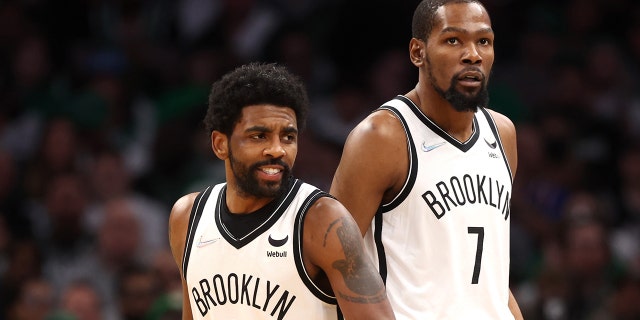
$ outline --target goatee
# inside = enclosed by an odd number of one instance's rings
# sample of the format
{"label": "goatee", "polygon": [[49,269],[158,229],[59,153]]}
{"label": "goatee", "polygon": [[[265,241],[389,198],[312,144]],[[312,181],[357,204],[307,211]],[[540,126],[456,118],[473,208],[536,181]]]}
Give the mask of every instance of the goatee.
{"label": "goatee", "polygon": [[459,112],[463,112],[470,111],[475,113],[479,107],[484,107],[488,106],[489,96],[487,88],[486,77],[481,78],[481,87],[479,91],[474,94],[461,92],[457,90],[459,80],[459,76],[463,71],[454,75],[451,80],[450,86],[446,91],[437,86],[434,79],[435,79],[431,71],[431,63],[429,62],[429,73],[431,85],[438,94],[452,105],[453,109]]}
{"label": "goatee", "polygon": [[[252,196],[262,198],[273,198],[277,197],[287,190],[291,182],[291,168],[280,159],[272,159],[255,163],[248,167],[244,165],[235,159],[230,149],[229,152],[229,157],[233,173],[240,192],[248,196]],[[256,178],[256,172],[260,166],[264,166],[265,165],[278,165],[283,167],[282,178],[280,181],[276,182],[272,181],[262,182]]]}

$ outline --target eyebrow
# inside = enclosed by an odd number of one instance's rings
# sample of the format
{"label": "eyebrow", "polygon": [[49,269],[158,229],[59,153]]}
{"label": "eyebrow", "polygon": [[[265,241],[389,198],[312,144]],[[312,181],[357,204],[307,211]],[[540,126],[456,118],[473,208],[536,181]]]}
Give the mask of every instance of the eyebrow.
{"label": "eyebrow", "polygon": [[[457,27],[445,27],[441,32],[441,34],[452,32],[468,34],[470,33],[469,30]],[[486,27],[488,28],[483,28],[476,31],[474,32],[477,33],[494,33],[493,29],[490,27]]]}
{"label": "eyebrow", "polygon": [[[246,129],[245,132],[271,132],[274,131],[265,126],[253,126]],[[298,133],[298,132],[297,128],[293,127],[286,127],[281,131],[284,131],[286,133]]]}

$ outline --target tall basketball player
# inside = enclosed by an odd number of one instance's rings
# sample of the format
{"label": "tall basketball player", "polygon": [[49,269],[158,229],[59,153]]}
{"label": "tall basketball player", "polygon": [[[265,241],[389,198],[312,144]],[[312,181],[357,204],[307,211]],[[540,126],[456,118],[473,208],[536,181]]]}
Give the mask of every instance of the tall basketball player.
{"label": "tall basketball player", "polygon": [[489,15],[482,3],[472,0],[425,0],[420,3],[414,13],[409,51],[410,60],[418,69],[418,82],[414,89],[385,103],[354,128],[347,139],[330,191],[354,216],[365,239],[366,249],[377,262],[396,316],[400,319],[519,319],[523,316],[509,289],[509,264],[510,200],[512,184],[517,165],[516,134],[513,123],[505,116],[487,108],[488,100],[487,83],[494,59],[494,34]]}
{"label": "tall basketball player", "polygon": [[272,64],[251,63],[237,68],[214,83],[210,94],[208,111],[204,121],[210,134],[213,153],[225,163],[226,182],[211,186],[199,192],[186,195],[177,200],[170,215],[169,230],[171,249],[182,275],[183,289],[183,319],[319,319],[376,319],[394,319],[381,278],[363,250],[363,242],[357,225],[347,210],[337,201],[326,193],[291,176],[291,171],[297,153],[298,133],[303,126],[308,107],[308,99],[303,84],[283,67]]}

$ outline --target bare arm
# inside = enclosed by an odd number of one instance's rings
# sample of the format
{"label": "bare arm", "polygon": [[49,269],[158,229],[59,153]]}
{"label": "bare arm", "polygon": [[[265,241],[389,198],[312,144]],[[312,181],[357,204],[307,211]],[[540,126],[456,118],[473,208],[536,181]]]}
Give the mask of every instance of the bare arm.
{"label": "bare arm", "polygon": [[349,211],[357,223],[362,235],[366,233],[377,210],[381,203],[390,200],[400,190],[408,172],[408,164],[407,141],[400,121],[388,111],[379,111],[370,115],[353,130],[347,138],[340,162],[333,179],[330,191]]}
{"label": "bare arm", "polygon": [[310,273],[315,278],[324,273],[328,279],[342,311],[346,319],[395,319],[381,278],[371,261],[364,253],[362,237],[356,224],[352,217],[342,204],[331,198],[321,198],[312,207],[305,218],[303,236],[303,250],[305,265]]}
{"label": "bare arm", "polygon": [[182,304],[182,320],[193,320],[191,312],[188,290],[184,277],[182,267],[182,260],[185,246],[185,242],[189,219],[191,208],[194,200],[197,194],[193,192],[192,194],[186,195],[177,200],[172,209],[169,219],[169,226],[168,224],[170,247],[177,266],[180,270],[183,291]]}
{"label": "bare arm", "polygon": [[[517,140],[515,127],[511,120],[505,116],[494,111],[490,111],[497,125],[501,140],[502,141],[512,174],[512,178],[515,179],[517,168]],[[515,298],[510,289],[509,294],[508,306],[515,319],[519,320],[523,319],[521,311]]]}

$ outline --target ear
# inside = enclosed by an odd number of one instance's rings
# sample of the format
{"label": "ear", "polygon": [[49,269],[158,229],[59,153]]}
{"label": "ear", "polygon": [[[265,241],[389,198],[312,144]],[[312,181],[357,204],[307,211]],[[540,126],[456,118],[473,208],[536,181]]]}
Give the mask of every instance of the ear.
{"label": "ear", "polygon": [[213,131],[211,134],[211,143],[212,149],[215,154],[219,159],[223,160],[227,159],[228,155],[228,136],[218,131]]}
{"label": "ear", "polygon": [[426,43],[423,41],[415,38],[411,38],[409,45],[409,53],[411,62],[417,67],[420,67],[426,63],[425,53],[425,49]]}

